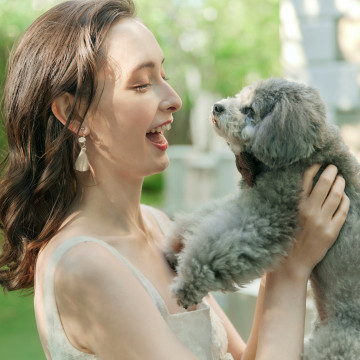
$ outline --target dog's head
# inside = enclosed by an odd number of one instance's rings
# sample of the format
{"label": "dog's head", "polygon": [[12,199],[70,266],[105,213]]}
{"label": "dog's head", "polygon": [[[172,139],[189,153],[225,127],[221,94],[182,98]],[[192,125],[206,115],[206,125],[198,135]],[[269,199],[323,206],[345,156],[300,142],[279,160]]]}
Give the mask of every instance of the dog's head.
{"label": "dog's head", "polygon": [[283,167],[310,156],[316,148],[321,148],[324,141],[324,131],[326,127],[326,114],[325,105],[316,89],[306,85],[281,79],[272,78],[267,80],[261,81],[244,88],[235,97],[224,99],[214,104],[211,117],[214,129],[220,136],[224,137],[235,155],[245,152],[250,154],[270,168],[278,168]]}

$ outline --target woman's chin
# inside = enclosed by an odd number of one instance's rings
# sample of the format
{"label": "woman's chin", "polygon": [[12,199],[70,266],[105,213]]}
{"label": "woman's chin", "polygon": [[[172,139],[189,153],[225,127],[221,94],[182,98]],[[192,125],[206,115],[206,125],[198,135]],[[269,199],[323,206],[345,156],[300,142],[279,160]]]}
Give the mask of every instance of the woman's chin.
{"label": "woman's chin", "polygon": [[155,172],[155,173],[159,173],[163,171],[169,166],[169,162],[170,162],[167,154],[164,152],[163,156],[159,159],[158,164],[158,168]]}

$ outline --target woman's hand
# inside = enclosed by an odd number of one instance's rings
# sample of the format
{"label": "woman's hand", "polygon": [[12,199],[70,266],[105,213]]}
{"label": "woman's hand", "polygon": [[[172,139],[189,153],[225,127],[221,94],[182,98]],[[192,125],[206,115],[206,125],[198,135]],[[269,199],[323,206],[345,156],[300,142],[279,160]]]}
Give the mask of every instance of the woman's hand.
{"label": "woman's hand", "polygon": [[314,188],[312,188],[314,178],[321,166],[317,164],[307,169],[304,174],[302,186],[303,189],[302,196],[299,206],[299,223],[300,229],[297,234],[295,243],[288,256],[281,265],[279,271],[285,271],[291,277],[308,279],[315,265],[322,260],[328,250],[334,243],[345,221],[350,205],[350,200],[344,192],[345,186],[345,179],[341,176],[337,176],[337,169],[334,165],[330,165],[325,168]]}

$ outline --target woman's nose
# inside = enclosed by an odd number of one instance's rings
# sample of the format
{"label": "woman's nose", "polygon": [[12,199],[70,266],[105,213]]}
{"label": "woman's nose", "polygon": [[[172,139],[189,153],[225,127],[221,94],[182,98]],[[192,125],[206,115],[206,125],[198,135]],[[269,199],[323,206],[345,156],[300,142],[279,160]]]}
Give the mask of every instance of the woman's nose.
{"label": "woman's nose", "polygon": [[181,99],[174,89],[169,85],[166,93],[161,103],[161,110],[166,111],[176,112],[176,111],[180,110],[180,109],[182,105],[182,101]]}

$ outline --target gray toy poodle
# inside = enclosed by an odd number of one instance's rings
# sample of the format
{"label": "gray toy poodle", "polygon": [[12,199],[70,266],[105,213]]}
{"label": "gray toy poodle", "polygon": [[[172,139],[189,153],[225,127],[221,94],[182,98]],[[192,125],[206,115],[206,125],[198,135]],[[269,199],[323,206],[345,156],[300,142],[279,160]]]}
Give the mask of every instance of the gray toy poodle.
{"label": "gray toy poodle", "polygon": [[241,191],[236,195],[207,204],[196,212],[176,217],[166,250],[168,259],[178,274],[171,289],[185,308],[198,302],[210,291],[232,291],[276,267],[292,246],[298,226],[298,206],[301,193],[303,171],[316,162],[323,165],[316,178],[328,164],[334,164],[346,180],[345,191],[351,201],[350,209],[345,223],[336,242],[312,272],[311,281],[316,304],[319,311],[311,336],[307,342],[306,354],[310,360],[360,359],[360,176],[359,165],[343,142],[337,127],[327,123],[325,106],[317,90],[312,87],[282,79],[271,78],[246,87],[236,97],[224,99],[214,105],[211,118],[214,130],[224,138],[235,155],[236,165],[243,177],[240,183]]}

